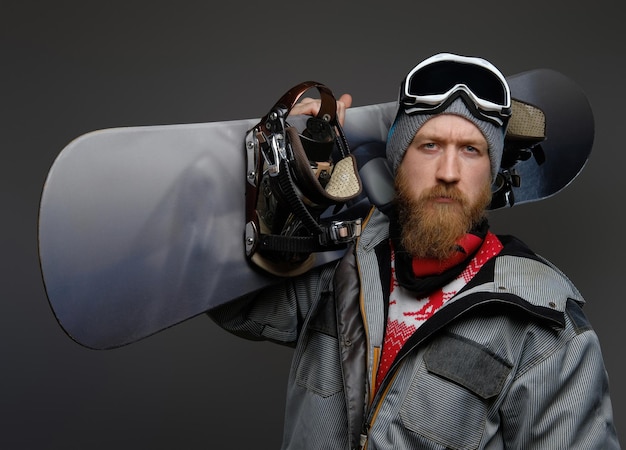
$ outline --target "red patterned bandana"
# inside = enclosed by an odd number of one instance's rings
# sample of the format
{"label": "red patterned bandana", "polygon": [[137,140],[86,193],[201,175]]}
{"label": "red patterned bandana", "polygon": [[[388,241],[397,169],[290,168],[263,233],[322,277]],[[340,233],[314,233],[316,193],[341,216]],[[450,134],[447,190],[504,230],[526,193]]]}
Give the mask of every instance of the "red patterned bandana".
{"label": "red patterned bandana", "polygon": [[420,277],[440,274],[446,270],[460,263],[469,255],[477,251],[462,272],[454,279],[424,298],[418,298],[409,290],[399,285],[395,273],[395,251],[391,249],[391,283],[388,316],[382,355],[377,375],[376,390],[386,374],[401,348],[418,327],[429,318],[472,279],[484,264],[499,253],[503,247],[497,237],[492,232],[488,232],[484,240],[473,234],[468,234],[458,243],[466,252],[459,252],[451,258],[443,262],[435,260],[423,259],[413,260],[412,268],[416,276]]}

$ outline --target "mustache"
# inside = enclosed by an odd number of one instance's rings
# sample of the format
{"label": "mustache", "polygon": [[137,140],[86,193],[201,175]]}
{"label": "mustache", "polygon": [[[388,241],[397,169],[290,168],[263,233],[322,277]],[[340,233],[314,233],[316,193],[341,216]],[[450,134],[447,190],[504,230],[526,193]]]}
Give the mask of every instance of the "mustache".
{"label": "mustache", "polygon": [[467,203],[467,199],[465,196],[456,186],[439,184],[430,188],[423,193],[421,197],[422,200],[431,200],[443,197],[459,202],[461,205],[465,205]]}

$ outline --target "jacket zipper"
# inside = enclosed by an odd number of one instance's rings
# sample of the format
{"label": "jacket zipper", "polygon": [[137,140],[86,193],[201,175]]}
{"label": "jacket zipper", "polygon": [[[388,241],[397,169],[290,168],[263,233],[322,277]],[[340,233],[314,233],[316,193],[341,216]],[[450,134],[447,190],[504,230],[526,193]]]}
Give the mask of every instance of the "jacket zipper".
{"label": "jacket zipper", "polygon": [[401,361],[398,361],[398,364],[394,364],[384,379],[379,389],[376,393],[373,401],[368,409],[360,437],[360,450],[365,450],[367,446],[369,430],[376,419],[382,405],[382,401],[391,385],[391,381],[395,376],[395,369]]}

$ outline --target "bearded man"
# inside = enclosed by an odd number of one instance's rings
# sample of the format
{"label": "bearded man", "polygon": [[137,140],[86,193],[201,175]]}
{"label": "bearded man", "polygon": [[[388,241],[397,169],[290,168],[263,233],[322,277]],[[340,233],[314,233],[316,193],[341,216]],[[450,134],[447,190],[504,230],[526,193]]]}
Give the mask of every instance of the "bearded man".
{"label": "bearded man", "polygon": [[[396,201],[388,215],[374,207],[365,221],[361,236],[338,264],[332,263],[211,311],[210,316],[226,330],[248,339],[269,340],[295,348],[288,386],[283,449],[551,449],[556,448],[619,449],[613,422],[607,377],[597,336],[582,311],[584,300],[573,284],[555,267],[512,236],[496,236],[489,229],[486,211],[491,199],[491,184],[498,175],[511,103],[509,87],[499,70],[486,60],[445,53],[428,58],[411,70],[401,85],[397,114],[387,141],[387,160],[395,177]],[[316,114],[319,102],[303,101],[298,112]],[[351,105],[351,96],[345,95],[337,102],[340,115]]]}

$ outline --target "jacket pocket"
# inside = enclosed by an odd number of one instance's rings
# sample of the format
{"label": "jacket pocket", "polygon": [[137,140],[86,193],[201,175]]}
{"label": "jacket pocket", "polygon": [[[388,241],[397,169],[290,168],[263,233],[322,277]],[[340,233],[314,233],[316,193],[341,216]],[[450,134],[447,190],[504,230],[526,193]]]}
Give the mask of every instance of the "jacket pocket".
{"label": "jacket pocket", "polygon": [[478,447],[484,431],[487,413],[493,398],[500,393],[511,368],[509,364],[476,343],[455,335],[444,335],[435,340],[424,353],[424,364],[419,367],[410,385],[400,413],[404,426],[409,430],[451,449],[474,449]]}
{"label": "jacket pocket", "polygon": [[298,363],[298,367],[296,373],[296,383],[301,386],[314,393],[323,397],[328,397],[341,391],[343,387],[341,373],[341,366],[339,356],[339,346],[336,338],[327,334],[316,331],[311,331],[307,337],[307,341]]}

